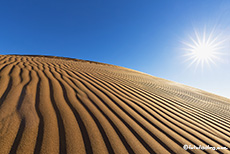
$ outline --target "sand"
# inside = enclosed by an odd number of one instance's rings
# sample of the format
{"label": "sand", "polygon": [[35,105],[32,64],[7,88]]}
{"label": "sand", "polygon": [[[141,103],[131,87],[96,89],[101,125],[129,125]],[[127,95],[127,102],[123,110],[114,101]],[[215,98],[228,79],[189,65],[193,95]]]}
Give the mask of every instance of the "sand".
{"label": "sand", "polygon": [[[27,154],[34,153],[55,154],[59,153],[78,154],[88,153],[103,154],[114,153],[118,154],[133,153],[145,154],[150,153],[163,153],[161,154],[174,153],[182,154],[191,153],[230,153],[230,105],[230,100],[207,92],[177,83],[152,76],[136,71],[122,67],[94,62],[64,58],[41,56],[30,56],[0,55],[0,154]],[[184,150],[183,145],[189,145],[217,147],[227,147],[229,149],[211,150],[196,150],[192,149]]]}

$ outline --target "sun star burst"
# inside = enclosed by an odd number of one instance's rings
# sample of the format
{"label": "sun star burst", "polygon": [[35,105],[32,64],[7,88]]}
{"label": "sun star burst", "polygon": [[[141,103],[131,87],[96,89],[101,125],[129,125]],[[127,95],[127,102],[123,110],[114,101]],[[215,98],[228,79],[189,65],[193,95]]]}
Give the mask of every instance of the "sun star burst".
{"label": "sun star burst", "polygon": [[216,64],[216,60],[221,60],[220,54],[221,56],[221,49],[224,48],[223,43],[226,40],[220,39],[220,35],[215,35],[214,37],[214,28],[209,34],[207,34],[205,29],[202,34],[201,36],[195,29],[194,32],[194,37],[189,36],[190,42],[184,42],[182,43],[186,46],[184,49],[186,52],[187,53],[183,55],[187,57],[186,61],[190,61],[190,63],[188,67],[190,67],[194,64],[196,65],[196,69],[199,66],[201,66],[203,70],[204,65],[207,64],[210,68],[210,64]]}

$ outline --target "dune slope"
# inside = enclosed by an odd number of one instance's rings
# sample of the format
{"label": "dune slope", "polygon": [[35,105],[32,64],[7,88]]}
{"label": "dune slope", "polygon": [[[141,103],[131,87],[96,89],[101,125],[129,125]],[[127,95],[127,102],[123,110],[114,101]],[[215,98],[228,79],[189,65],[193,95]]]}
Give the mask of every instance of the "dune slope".
{"label": "dune slope", "polygon": [[138,153],[142,154],[151,153],[160,153],[164,154],[171,153],[230,153],[230,149],[208,150],[184,150],[182,146],[187,145],[218,147],[225,147],[230,148],[230,100],[204,91],[128,69],[116,66],[87,61],[64,58],[33,56],[0,55],[0,154],[30,153],[61,154],[67,153],[71,154],[92,153],[104,154],[113,153],[121,154],[126,153]]}

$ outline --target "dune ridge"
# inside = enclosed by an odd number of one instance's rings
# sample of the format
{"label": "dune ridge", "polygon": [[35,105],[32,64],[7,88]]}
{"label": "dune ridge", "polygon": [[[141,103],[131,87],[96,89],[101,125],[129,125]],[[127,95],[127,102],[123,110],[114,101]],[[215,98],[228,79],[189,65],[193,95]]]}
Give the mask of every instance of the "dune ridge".
{"label": "dune ridge", "polygon": [[[170,81],[155,77],[136,71],[117,66],[94,62],[64,58],[40,56],[0,55],[0,154],[31,153],[58,154],[71,153],[75,154],[88,153],[95,153],[102,154],[115,153],[119,154],[128,153],[138,153],[142,154],[149,153],[163,153],[161,154],[174,153],[182,154],[191,153],[230,153],[230,100],[201,90]],[[229,149],[209,150],[183,150],[184,144],[189,145],[217,147],[226,147]]]}

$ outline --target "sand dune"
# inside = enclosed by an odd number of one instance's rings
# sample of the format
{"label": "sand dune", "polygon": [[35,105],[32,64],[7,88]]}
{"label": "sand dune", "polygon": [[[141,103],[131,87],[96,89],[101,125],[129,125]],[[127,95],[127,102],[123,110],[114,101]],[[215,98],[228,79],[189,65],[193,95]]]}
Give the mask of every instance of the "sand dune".
{"label": "sand dune", "polygon": [[[148,154],[161,153],[163,154],[172,153],[184,154],[189,153],[230,153],[230,105],[230,100],[204,91],[128,69],[116,66],[93,62],[65,58],[34,56],[26,56],[0,55],[0,154],[9,154],[21,153],[19,154],[42,153],[48,154],[67,153],[71,154],[92,153],[104,154],[113,153],[119,154],[130,153]],[[217,147],[227,147],[229,149],[211,150],[196,150],[188,149],[187,151],[182,148],[184,144],[189,145]]]}

